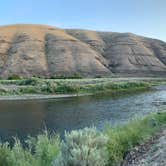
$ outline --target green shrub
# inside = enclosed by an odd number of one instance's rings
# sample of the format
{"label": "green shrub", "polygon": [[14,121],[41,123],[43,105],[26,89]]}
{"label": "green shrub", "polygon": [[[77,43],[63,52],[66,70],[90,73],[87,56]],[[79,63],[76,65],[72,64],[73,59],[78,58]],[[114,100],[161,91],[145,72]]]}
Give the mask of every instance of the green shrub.
{"label": "green shrub", "polygon": [[3,95],[8,93],[8,91],[6,89],[2,88],[0,88],[0,95]]}
{"label": "green shrub", "polygon": [[52,161],[58,153],[59,149],[59,137],[55,135],[52,135],[48,134],[48,132],[43,133],[45,134],[39,135],[35,138],[29,137],[26,141],[26,148],[24,147],[23,146],[19,139],[15,139],[14,147],[10,148],[8,143],[4,144],[0,144],[0,166],[50,166]]}
{"label": "green shrub", "polygon": [[63,140],[61,144],[61,149],[60,153],[56,159],[52,162],[52,166],[100,166],[104,166],[107,164],[108,158],[107,150],[106,149],[107,137],[101,133],[97,132],[95,128],[84,128],[84,129],[76,131],[72,131],[71,133],[66,133],[65,136],[65,143]]}
{"label": "green shrub", "polygon": [[57,84],[56,83],[47,81],[46,83],[41,85],[41,91],[43,92],[52,93],[56,92]]}
{"label": "green shrub", "polygon": [[0,144],[0,166],[11,166],[12,163],[11,162],[9,159],[9,158],[11,151],[10,152],[9,144],[7,143],[3,144]]}
{"label": "green shrub", "polygon": [[60,75],[50,76],[50,79],[80,79],[84,78],[80,75],[82,74],[76,73],[68,75]]}
{"label": "green shrub", "polygon": [[30,149],[24,149],[20,141],[21,140],[19,140],[15,138],[15,142],[13,148],[11,149],[10,154],[8,158],[11,163],[11,165],[9,166],[31,166],[32,163],[34,163],[34,158],[32,154],[31,153]]}
{"label": "green shrub", "polygon": [[55,92],[60,93],[78,93],[80,89],[80,86],[79,85],[68,83],[70,84],[59,84],[56,89]]}
{"label": "green shrub", "polygon": [[19,85],[30,85],[34,86],[37,85],[38,81],[38,79],[34,78],[31,78],[27,79],[21,80],[16,83]]}
{"label": "green shrub", "polygon": [[37,87],[31,86],[25,86],[27,87],[22,87],[19,89],[20,93],[25,94],[30,94],[39,93],[40,91]]}
{"label": "green shrub", "polygon": [[102,75],[96,75],[95,78],[102,78]]}
{"label": "green shrub", "polygon": [[29,138],[27,142],[30,150],[35,149],[34,159],[38,161],[38,165],[41,166],[50,166],[52,161],[57,155],[59,151],[59,138],[56,134],[50,135],[46,130],[45,133],[41,135],[38,135],[36,139],[31,137]]}
{"label": "green shrub", "polygon": [[12,76],[11,74],[8,78],[8,80],[20,80],[22,78],[18,75],[14,74]]}

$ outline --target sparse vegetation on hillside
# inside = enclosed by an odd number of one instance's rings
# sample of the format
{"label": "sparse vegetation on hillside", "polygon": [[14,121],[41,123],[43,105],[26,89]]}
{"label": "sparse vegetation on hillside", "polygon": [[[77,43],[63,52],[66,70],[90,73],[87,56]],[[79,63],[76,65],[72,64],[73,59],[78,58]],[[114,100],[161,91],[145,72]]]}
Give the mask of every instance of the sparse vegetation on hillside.
{"label": "sparse vegetation on hillside", "polygon": [[[22,77],[36,76],[46,78],[51,75],[54,78],[80,78],[80,76],[88,77],[103,76],[139,76],[145,76],[165,77],[166,69],[166,43],[162,41],[148,38],[130,33],[102,32],[90,30],[64,29],[45,25],[25,24],[16,24],[12,25],[0,26],[0,36],[1,38],[0,43],[2,56],[0,66],[1,73],[0,74],[0,78],[9,77],[9,79],[17,79],[21,76]],[[20,43],[21,41],[26,41]]]}

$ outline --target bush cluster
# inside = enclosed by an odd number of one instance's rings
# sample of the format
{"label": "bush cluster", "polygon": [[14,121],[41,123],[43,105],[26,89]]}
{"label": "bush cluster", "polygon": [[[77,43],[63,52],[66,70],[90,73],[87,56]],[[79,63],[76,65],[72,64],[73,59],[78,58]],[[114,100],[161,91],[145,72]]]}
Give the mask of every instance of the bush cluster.
{"label": "bush cluster", "polygon": [[68,75],[59,75],[51,76],[50,79],[81,79],[84,77],[82,75],[78,73],[73,73],[75,74],[70,75],[72,74]]}
{"label": "bush cluster", "polygon": [[17,85],[30,85],[34,86],[37,85],[38,81],[38,79],[34,78],[29,78],[27,79],[23,79],[19,81],[17,81]]}
{"label": "bush cluster", "polygon": [[11,74],[8,78],[8,80],[20,80],[22,78],[18,75],[14,74],[12,76]]}
{"label": "bush cluster", "polygon": [[107,136],[100,133],[94,128],[84,128],[84,129],[76,131],[72,131],[71,133],[66,133],[65,136],[65,141],[62,141],[61,146],[60,153],[56,159],[52,162],[52,166],[104,166],[107,164],[108,160],[108,155],[107,151],[106,146],[108,140]]}

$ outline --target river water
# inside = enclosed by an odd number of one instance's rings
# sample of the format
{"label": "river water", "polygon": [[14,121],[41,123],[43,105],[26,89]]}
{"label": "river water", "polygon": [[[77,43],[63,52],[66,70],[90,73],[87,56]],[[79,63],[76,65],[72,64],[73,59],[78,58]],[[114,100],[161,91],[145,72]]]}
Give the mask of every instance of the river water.
{"label": "river water", "polygon": [[21,139],[25,139],[27,135],[36,135],[44,129],[46,128],[51,131],[55,131],[61,135],[63,135],[65,130],[68,131],[75,129],[79,129],[88,126],[95,126],[100,130],[107,122],[113,125],[126,122],[131,118],[162,110],[166,110],[166,86],[160,86],[154,90],[145,92],[127,95],[119,96],[117,93],[117,97],[110,97],[109,95],[89,96],[75,97],[56,99],[34,100],[20,100],[0,101],[0,136],[2,141],[10,140],[13,136],[17,136]]}

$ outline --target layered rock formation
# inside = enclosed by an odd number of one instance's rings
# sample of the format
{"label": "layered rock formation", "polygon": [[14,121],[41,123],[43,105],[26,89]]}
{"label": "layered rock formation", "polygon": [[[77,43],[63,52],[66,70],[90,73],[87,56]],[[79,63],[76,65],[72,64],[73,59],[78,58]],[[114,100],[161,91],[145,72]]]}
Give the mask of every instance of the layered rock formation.
{"label": "layered rock formation", "polygon": [[59,75],[70,75],[78,73],[84,76],[110,76],[114,74],[122,76],[166,76],[166,43],[158,40],[143,37],[128,33],[97,32],[96,31],[80,30],[72,30],[68,29],[66,30],[50,26],[40,25],[19,24],[19,25],[0,26],[0,77],[7,77],[11,75],[17,75],[25,77],[38,76],[42,76],[47,77]]}

